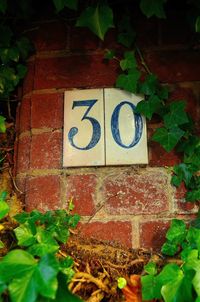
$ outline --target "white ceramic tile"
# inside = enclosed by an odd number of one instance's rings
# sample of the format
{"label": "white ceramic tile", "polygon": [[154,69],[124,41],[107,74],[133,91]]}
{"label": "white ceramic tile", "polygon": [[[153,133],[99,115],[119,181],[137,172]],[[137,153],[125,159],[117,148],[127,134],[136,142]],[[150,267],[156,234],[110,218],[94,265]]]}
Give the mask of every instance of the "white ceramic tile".
{"label": "white ceramic tile", "polygon": [[145,118],[138,115],[136,116],[133,111],[134,107],[138,102],[142,100],[142,97],[117,89],[112,88],[110,89],[104,89],[105,105],[105,130],[106,152],[106,165],[116,165],[139,164],[148,164],[147,144],[146,123]]}
{"label": "white ceramic tile", "polygon": [[103,89],[88,89],[84,90],[65,91],[64,114],[64,131],[63,154],[63,166],[67,167],[86,166],[94,166],[105,165],[104,142],[104,116],[103,93]]}

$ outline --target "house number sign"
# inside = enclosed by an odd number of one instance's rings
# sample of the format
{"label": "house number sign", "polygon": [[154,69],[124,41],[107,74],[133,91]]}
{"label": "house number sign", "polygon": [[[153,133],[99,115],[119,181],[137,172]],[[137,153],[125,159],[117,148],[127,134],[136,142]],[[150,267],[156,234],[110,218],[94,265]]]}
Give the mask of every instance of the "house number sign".
{"label": "house number sign", "polygon": [[64,109],[64,124],[63,167],[89,166],[121,165],[134,164],[144,164],[148,163],[147,146],[146,123],[145,118],[139,114],[135,113],[135,108],[138,102],[142,99],[141,97],[118,89],[109,88],[97,89],[75,90],[65,92]]}

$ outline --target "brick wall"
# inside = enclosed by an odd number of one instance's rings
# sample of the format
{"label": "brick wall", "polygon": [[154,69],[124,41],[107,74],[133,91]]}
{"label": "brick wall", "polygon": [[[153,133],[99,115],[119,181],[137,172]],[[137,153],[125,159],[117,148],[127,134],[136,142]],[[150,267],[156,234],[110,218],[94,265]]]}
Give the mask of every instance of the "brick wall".
{"label": "brick wall", "polygon": [[[23,194],[27,210],[38,209],[44,211],[50,209],[65,208],[69,199],[73,196],[75,207],[75,211],[81,215],[80,233],[84,235],[106,240],[116,240],[128,246],[159,249],[164,239],[164,235],[171,219],[175,217],[189,219],[196,210],[195,206],[187,203],[183,203],[184,186],[177,190],[170,185],[170,171],[166,167],[177,163],[181,160],[175,152],[166,153],[161,147],[149,140],[149,155],[150,163],[146,166],[133,166],[78,168],[62,169],[63,101],[65,90],[76,88],[92,88],[113,87],[118,71],[118,65],[113,61],[106,63],[103,59],[105,48],[117,48],[120,52],[120,46],[115,43],[115,33],[111,31],[107,35],[103,43],[85,29],[76,29],[68,27],[65,23],[54,21],[49,21],[37,24],[36,29],[30,30],[30,35],[35,44],[36,52],[28,61],[28,73],[23,85],[22,100],[18,109],[17,126],[17,138],[15,146],[15,167],[17,183]],[[187,109],[193,117],[198,125],[200,111],[198,104],[200,97],[200,53],[188,47],[188,33],[182,34],[182,27],[169,24],[140,20],[137,25],[142,30],[138,42],[149,68],[156,73],[161,81],[169,84],[172,90],[171,99],[188,99]],[[149,137],[158,125],[158,121],[154,120],[147,124]]]}

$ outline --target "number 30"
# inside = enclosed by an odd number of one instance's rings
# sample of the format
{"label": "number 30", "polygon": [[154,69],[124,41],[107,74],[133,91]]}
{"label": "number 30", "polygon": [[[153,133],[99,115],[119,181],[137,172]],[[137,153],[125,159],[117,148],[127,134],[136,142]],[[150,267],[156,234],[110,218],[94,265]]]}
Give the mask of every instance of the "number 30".
{"label": "number 30", "polygon": [[[137,145],[141,138],[143,129],[143,123],[142,118],[140,114],[135,113],[135,107],[132,103],[127,101],[123,101],[116,106],[112,114],[111,119],[111,130],[113,138],[117,145],[123,148],[129,149]],[[81,120],[89,120],[92,126],[93,131],[92,132],[92,136],[90,141],[88,145],[84,147],[80,147],[74,144],[74,138],[78,132],[78,127],[73,127],[69,130],[68,137],[70,144],[75,148],[79,150],[87,150],[91,149],[95,147],[99,141],[101,137],[101,127],[98,121],[94,118],[88,115],[91,109],[97,102],[97,100],[84,100],[82,101],[74,101],[72,106],[72,110],[78,107],[82,107],[83,106],[88,107],[85,112]],[[128,105],[132,109],[135,127],[134,135],[132,142],[128,145],[123,144],[120,134],[119,125],[119,115],[121,109],[124,105]]]}

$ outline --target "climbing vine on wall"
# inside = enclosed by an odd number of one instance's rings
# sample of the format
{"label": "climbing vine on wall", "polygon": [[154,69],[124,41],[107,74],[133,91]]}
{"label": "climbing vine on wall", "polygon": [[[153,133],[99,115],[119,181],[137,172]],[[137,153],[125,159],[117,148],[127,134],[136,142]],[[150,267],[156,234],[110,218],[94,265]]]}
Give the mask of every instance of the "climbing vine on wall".
{"label": "climbing vine on wall", "polygon": [[[83,5],[79,0],[52,0],[52,4],[58,15],[66,11],[76,11],[75,16],[76,21],[74,26],[81,27],[87,27],[102,40],[109,29],[115,27],[118,32],[118,42],[127,48],[122,58],[116,58],[114,50],[107,50],[104,58],[111,59],[117,59],[121,68],[121,72],[116,81],[116,87],[126,90],[133,93],[139,93],[144,95],[144,99],[138,104],[136,110],[150,120],[155,115],[159,116],[163,123],[162,127],[158,128],[153,135],[152,139],[160,144],[168,153],[174,148],[183,155],[183,162],[173,168],[172,185],[179,186],[183,181],[188,189],[185,200],[194,202],[200,199],[200,177],[198,173],[200,166],[200,139],[195,133],[194,123],[191,118],[185,110],[186,106],[186,102],[181,100],[168,104],[169,92],[167,86],[161,85],[156,75],[152,74],[145,62],[140,49],[136,45],[135,40],[136,34],[132,25],[131,16],[128,11],[122,16],[117,12],[115,17],[116,8],[126,9],[126,3],[120,1],[113,5],[113,3],[108,1],[94,1]],[[33,49],[31,44],[25,36],[20,36],[15,29],[15,25],[21,20],[26,21],[27,18],[39,12],[40,4],[36,2],[20,0],[15,3],[7,0],[0,0],[0,17],[2,21],[0,27],[0,101],[5,100],[9,101],[21,79],[25,76],[26,70],[25,61]],[[141,0],[133,2],[132,9],[140,9],[143,14],[148,18],[152,17],[163,18],[167,17],[165,10],[168,4],[168,0]],[[200,4],[198,0],[191,0],[186,3],[182,3],[188,7],[188,19],[194,31],[200,32]],[[0,131],[5,133],[5,119],[1,114],[0,119]],[[140,64],[141,68],[138,67],[138,61]],[[44,7],[48,4],[44,2]]]}
{"label": "climbing vine on wall", "polygon": [[[121,12],[127,7],[125,1],[89,1],[85,4],[77,0],[55,0],[44,2],[43,7],[39,1],[23,0],[16,1],[0,0],[0,102],[9,101],[16,97],[15,90],[25,75],[27,70],[25,62],[33,49],[30,41],[23,35],[19,35],[21,20],[26,23],[29,17],[33,16],[50,4],[58,16],[63,19],[70,10],[70,19],[75,20],[74,25],[78,27],[87,27],[103,41],[109,29],[116,27],[118,33],[117,41],[128,49],[122,55],[116,55],[115,50],[107,50],[104,57],[109,60],[118,60],[121,71],[116,81],[116,87],[135,93],[144,95],[143,99],[137,106],[136,111],[150,120],[156,115],[162,123],[161,127],[156,129],[152,137],[154,141],[158,143],[168,152],[174,149],[182,155],[182,163],[172,168],[172,184],[178,187],[183,181],[187,189],[186,200],[193,202],[200,200],[200,178],[199,174],[200,166],[200,139],[196,133],[194,123],[186,110],[186,100],[178,100],[172,103],[168,103],[169,93],[168,85],[162,85],[156,75],[151,72],[144,59],[141,51],[136,44],[136,34],[132,24],[131,14],[127,12],[121,16]],[[61,221],[62,232],[59,236],[64,236],[62,242],[66,241],[68,234],[64,234],[62,225],[69,213],[59,211],[55,213],[41,214],[37,212],[30,214],[23,213],[17,218],[20,224],[15,230],[15,234],[18,241],[18,247],[22,246],[23,250],[18,249],[9,253],[2,260],[0,266],[1,273],[0,288],[1,293],[5,292],[8,285],[11,295],[11,300],[16,301],[25,279],[35,284],[35,295],[42,294],[41,301],[46,301],[56,297],[56,301],[63,301],[60,285],[57,292],[53,282],[57,283],[56,274],[70,275],[72,262],[59,262],[55,256],[59,249],[55,229],[57,220]],[[183,248],[182,259],[185,264],[182,268],[176,265],[168,265],[158,275],[156,265],[151,263],[144,268],[148,275],[143,278],[143,293],[144,299],[151,299],[164,297],[165,301],[172,302],[175,295],[178,301],[182,301],[182,289],[186,288],[186,301],[193,301],[199,294],[199,235],[198,231],[200,218],[197,218],[189,230],[183,222],[174,221],[167,235],[167,240],[161,251],[167,255],[174,255]],[[167,18],[166,11],[168,0],[140,0],[133,1],[133,9],[139,9],[146,17]],[[200,30],[200,4],[198,0],[191,0],[186,3],[188,10],[188,19],[193,30],[198,34]],[[9,210],[2,194],[0,198],[2,218],[7,215]],[[41,285],[40,280],[46,281],[43,275],[43,268],[52,270],[52,279]],[[20,255],[26,263],[18,263],[18,281],[13,281],[13,273]],[[0,114],[0,132],[6,132],[5,117]],[[24,266],[28,262],[29,268],[27,272],[29,279],[23,272]],[[65,294],[70,296],[71,301],[77,301],[78,298],[73,297],[65,288]],[[53,255],[43,255],[52,248]],[[29,301],[30,294],[23,301]],[[4,243],[0,241],[0,248]],[[186,281],[188,286],[184,287]]]}

